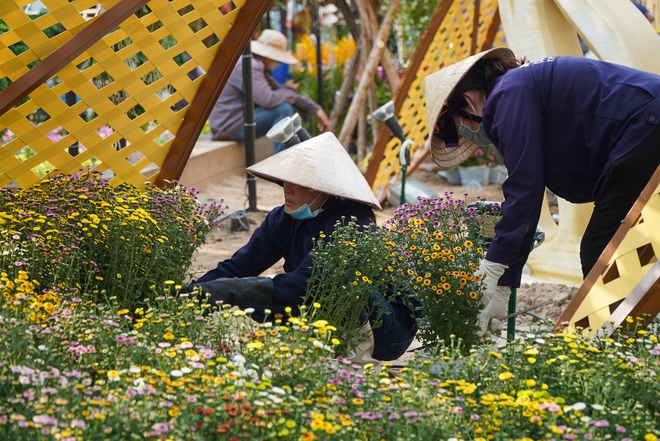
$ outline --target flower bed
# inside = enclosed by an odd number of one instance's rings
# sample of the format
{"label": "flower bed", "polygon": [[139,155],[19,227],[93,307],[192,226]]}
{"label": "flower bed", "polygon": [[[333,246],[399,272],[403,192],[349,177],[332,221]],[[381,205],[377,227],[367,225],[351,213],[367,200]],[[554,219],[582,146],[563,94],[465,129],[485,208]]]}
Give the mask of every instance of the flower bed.
{"label": "flower bed", "polygon": [[0,309],[0,439],[14,440],[239,439],[476,439],[579,439],[656,440],[659,433],[660,389],[657,379],[660,360],[657,335],[641,331],[611,339],[589,342],[574,334],[531,333],[500,351],[474,351],[465,358],[449,344],[436,354],[445,361],[448,371],[439,377],[429,374],[431,360],[416,359],[400,371],[378,371],[368,366],[361,370],[342,358],[333,360],[333,326],[315,316],[315,310],[288,323],[265,326],[244,319],[245,312],[227,310],[205,316],[198,302],[170,295],[174,287],[155,290],[146,307],[133,311],[60,292],[50,320],[39,325],[30,318],[30,304],[37,295],[24,272],[18,271],[13,281],[5,274]]}
{"label": "flower bed", "polygon": [[0,237],[2,245],[0,268],[21,267],[44,288],[75,288],[84,292],[97,292],[97,296],[114,295],[124,307],[133,308],[141,301],[141,295],[148,292],[150,287],[168,279],[181,280],[185,277],[195,251],[204,241],[223,213],[224,208],[217,204],[201,205],[196,199],[197,190],[172,184],[164,189],[154,187],[143,193],[133,186],[123,185],[113,187],[96,172],[85,171],[74,175],[54,174],[37,185],[20,191],[0,188]]}
{"label": "flower bed", "polygon": [[[357,366],[335,354],[342,346],[337,327],[323,316],[323,304],[302,309],[303,316],[270,325],[255,324],[244,312],[225,309],[210,313],[209,306],[185,295],[177,295],[179,279],[142,283],[141,269],[165,262],[166,269],[179,268],[190,258],[185,251],[194,248],[219,211],[198,206],[185,189],[156,190],[146,199],[124,187],[109,189],[92,174],[60,178],[20,194],[5,193],[2,207],[3,257],[0,275],[0,440],[195,440],[284,439],[288,440],[457,439],[603,439],[656,441],[660,431],[660,351],[657,323],[646,331],[630,318],[627,330],[612,338],[589,341],[575,334],[536,330],[499,349],[477,346],[469,350],[457,337],[441,340],[437,347],[402,368]],[[155,224],[170,244],[176,236],[181,242],[135,259],[117,259],[134,250],[113,244],[134,234],[133,248],[143,245],[147,237],[157,238]],[[134,280],[135,285],[83,285],[96,274],[116,274],[116,267],[131,268],[136,261],[139,265],[115,280]],[[399,260],[396,242],[374,236],[369,243]],[[422,229],[416,207],[401,213],[404,224]],[[90,252],[107,252],[106,245],[116,252],[115,260],[92,262]],[[378,271],[386,254],[373,253],[369,270]],[[359,287],[376,276],[349,271]],[[462,284],[460,273],[450,291],[469,291]],[[335,244],[352,243],[360,236],[338,237]],[[479,248],[459,240],[461,251]],[[47,270],[60,271],[54,278]]]}

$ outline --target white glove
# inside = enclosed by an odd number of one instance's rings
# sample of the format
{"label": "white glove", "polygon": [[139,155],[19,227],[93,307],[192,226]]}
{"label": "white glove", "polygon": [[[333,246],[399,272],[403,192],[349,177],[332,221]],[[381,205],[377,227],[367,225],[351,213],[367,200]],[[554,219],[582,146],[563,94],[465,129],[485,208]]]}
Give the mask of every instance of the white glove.
{"label": "white glove", "polygon": [[481,303],[484,308],[478,315],[478,322],[480,329],[477,333],[478,337],[483,337],[488,332],[496,332],[502,330],[502,324],[497,318],[505,316],[508,311],[508,305],[511,288],[507,286],[498,286],[499,279],[508,267],[507,265],[494,262],[483,259],[475,275],[479,275],[483,277],[483,281],[485,288],[481,299]]}
{"label": "white glove", "polygon": [[505,316],[508,310],[509,297],[511,292],[511,288],[506,286],[497,286],[490,300],[484,309],[478,314],[478,321],[480,329],[477,333],[478,337],[483,337],[488,331],[495,332],[502,329],[502,324],[498,318]]}

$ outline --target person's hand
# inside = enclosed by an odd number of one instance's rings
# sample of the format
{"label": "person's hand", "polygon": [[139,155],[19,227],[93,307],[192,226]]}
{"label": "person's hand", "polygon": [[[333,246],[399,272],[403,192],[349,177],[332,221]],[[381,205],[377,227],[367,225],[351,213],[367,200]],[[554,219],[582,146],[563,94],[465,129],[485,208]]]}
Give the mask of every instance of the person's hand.
{"label": "person's hand", "polygon": [[484,308],[480,312],[478,318],[478,322],[480,329],[477,333],[478,337],[483,337],[488,332],[496,332],[502,330],[502,324],[497,318],[502,317],[508,313],[508,304],[511,288],[507,286],[498,286],[499,279],[509,266],[483,259],[480,264],[479,269],[475,272],[475,276],[479,276],[483,279],[484,289],[481,300],[481,304]]}
{"label": "person's hand", "polygon": [[300,84],[299,82],[296,82],[290,79],[285,82],[285,86],[286,86],[295,90],[297,90]]}
{"label": "person's hand", "polygon": [[505,286],[498,286],[492,293],[490,300],[483,310],[481,310],[477,318],[480,330],[476,332],[479,337],[484,337],[488,331],[494,333],[502,330],[502,324],[499,318],[505,316],[508,311],[508,304],[511,291],[511,287]]}
{"label": "person's hand", "polygon": [[317,125],[318,131],[322,133],[331,130],[329,118],[322,108],[316,112],[317,121]]}
{"label": "person's hand", "polygon": [[220,302],[227,304],[243,307],[248,306],[272,306],[273,281],[267,277],[246,277],[244,278],[222,278],[200,283],[195,283],[185,286],[180,289],[179,293],[188,293],[197,292],[200,300],[208,296],[208,303],[213,306]]}
{"label": "person's hand", "polygon": [[497,287],[499,279],[504,273],[509,266],[502,264],[483,259],[474,275],[479,276],[482,281],[485,288],[481,300],[481,304],[484,308],[490,302],[491,298]]}

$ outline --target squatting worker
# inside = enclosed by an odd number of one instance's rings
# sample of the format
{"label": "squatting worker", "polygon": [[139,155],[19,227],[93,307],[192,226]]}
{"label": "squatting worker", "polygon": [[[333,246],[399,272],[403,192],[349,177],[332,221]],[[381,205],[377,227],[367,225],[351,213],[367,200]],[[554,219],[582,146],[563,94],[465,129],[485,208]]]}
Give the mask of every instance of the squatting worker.
{"label": "squatting worker", "polygon": [[[298,64],[298,60],[287,49],[287,38],[280,32],[266,28],[257,40],[251,42],[252,60],[251,66],[253,95],[255,107],[254,114],[257,138],[263,136],[279,121],[298,112],[305,119],[312,116],[317,116],[317,125],[320,132],[328,131],[330,127],[329,119],[323,109],[311,99],[297,92],[297,83],[290,81],[281,86],[273,77],[270,72],[281,63]],[[235,66],[209,117],[209,122],[213,140],[230,140],[243,141],[245,136],[244,129],[244,113],[243,58],[241,57]],[[284,148],[282,143],[273,142],[275,154]]]}
{"label": "squatting worker", "polygon": [[[375,222],[374,208],[381,208],[365,178],[333,133],[327,132],[296,145],[247,168],[248,173],[283,185],[285,204],[270,211],[261,225],[254,232],[249,241],[230,258],[219,263],[216,268],[206,273],[192,285],[182,288],[181,292],[191,292],[194,286],[201,286],[204,293],[210,293],[210,304],[220,301],[241,307],[255,307],[253,318],[259,321],[266,320],[264,309],[284,315],[287,306],[295,312],[306,294],[307,281],[312,274],[314,238],[319,239],[321,232],[330,237],[338,221],[347,222],[352,219],[363,228],[370,228]],[[386,304],[391,313],[381,315],[382,325],[373,329],[374,347],[372,357],[378,360],[393,360],[401,356],[409,347],[417,330],[416,322],[407,304],[410,298]],[[284,258],[284,273],[271,278],[258,276]],[[386,302],[375,301],[376,307]]]}
{"label": "squatting worker", "polygon": [[509,175],[502,186],[504,197],[501,220],[496,224],[494,237],[481,266],[487,277],[480,322],[481,334],[485,333],[491,319],[506,315],[510,287],[519,287],[523,267],[532,248],[534,234],[540,215],[545,188],[573,203],[595,202],[595,207],[581,243],[580,257],[584,278],[588,274],[660,163],[660,76],[611,63],[574,56],[555,56],[525,64],[525,60],[517,60],[511,49],[499,47],[472,56],[426,77],[426,103],[433,159],[441,168],[459,164],[480,146],[495,145],[503,157]]}

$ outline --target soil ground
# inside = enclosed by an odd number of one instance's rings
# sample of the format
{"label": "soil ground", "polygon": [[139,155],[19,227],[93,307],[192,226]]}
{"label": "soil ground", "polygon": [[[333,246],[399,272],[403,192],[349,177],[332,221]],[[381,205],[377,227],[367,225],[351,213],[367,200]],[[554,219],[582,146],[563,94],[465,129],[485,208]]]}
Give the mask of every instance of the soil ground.
{"label": "soil ground", "polygon": [[[256,203],[257,211],[248,211],[246,215],[249,229],[245,231],[238,231],[244,219],[240,216],[228,216],[223,222],[222,228],[214,230],[206,242],[197,252],[190,270],[195,274],[200,275],[215,267],[218,262],[230,257],[237,249],[246,244],[255,228],[262,222],[269,210],[284,203],[281,186],[257,178],[256,185]],[[555,303],[532,311],[536,316],[522,315],[517,318],[516,329],[527,329],[532,321],[536,321],[540,318],[550,319],[556,321],[577,290],[577,287],[535,282],[526,283],[524,278],[523,283],[517,291],[517,308],[527,308],[552,299]],[[444,178],[438,175],[437,168],[428,162],[408,176],[408,180],[417,180],[439,195],[451,190],[456,198],[465,193],[468,201],[473,201],[478,196],[482,196],[491,201],[503,201],[501,185],[487,185],[480,188],[473,185],[469,187],[451,184]],[[200,202],[205,202],[222,199],[228,207],[226,214],[249,208],[248,188],[246,175],[242,174],[224,175],[217,184],[210,186],[199,195]],[[394,207],[385,203],[382,211],[376,213],[379,224],[392,217]],[[266,272],[270,274],[282,273],[282,261]],[[399,362],[404,362],[410,355],[404,355]]]}

